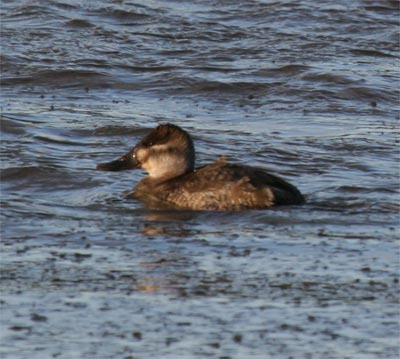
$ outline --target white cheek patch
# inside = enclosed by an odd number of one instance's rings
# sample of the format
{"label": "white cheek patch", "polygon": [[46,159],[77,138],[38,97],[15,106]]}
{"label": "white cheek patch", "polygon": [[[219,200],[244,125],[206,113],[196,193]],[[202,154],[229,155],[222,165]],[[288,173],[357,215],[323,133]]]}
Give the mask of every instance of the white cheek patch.
{"label": "white cheek patch", "polygon": [[171,169],[171,167],[167,158],[161,158],[154,159],[151,158],[141,167],[144,168],[148,171],[149,176],[152,177],[156,178],[161,177],[166,173],[168,173]]}
{"label": "white cheek patch", "polygon": [[168,155],[166,156],[161,156],[156,159],[150,157],[148,161],[144,164],[142,164],[142,168],[148,172],[149,176],[154,178],[173,177],[177,176],[181,174],[185,171],[186,167],[185,168],[185,163],[182,163],[181,159]]}
{"label": "white cheek patch", "polygon": [[148,155],[148,151],[147,149],[139,148],[133,153],[133,157],[135,157],[137,161],[142,163],[145,162],[146,159]]}

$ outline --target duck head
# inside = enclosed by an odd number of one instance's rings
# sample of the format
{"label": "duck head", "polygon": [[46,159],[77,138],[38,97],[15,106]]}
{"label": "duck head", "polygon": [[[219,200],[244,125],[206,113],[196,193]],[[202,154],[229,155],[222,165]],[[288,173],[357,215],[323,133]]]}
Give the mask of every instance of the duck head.
{"label": "duck head", "polygon": [[176,177],[194,170],[195,154],[193,143],[188,133],[176,125],[168,124],[161,124],[153,130],[129,152],[118,159],[110,162],[97,165],[97,170],[108,171],[116,171],[140,168],[146,171],[151,179],[164,180]]}

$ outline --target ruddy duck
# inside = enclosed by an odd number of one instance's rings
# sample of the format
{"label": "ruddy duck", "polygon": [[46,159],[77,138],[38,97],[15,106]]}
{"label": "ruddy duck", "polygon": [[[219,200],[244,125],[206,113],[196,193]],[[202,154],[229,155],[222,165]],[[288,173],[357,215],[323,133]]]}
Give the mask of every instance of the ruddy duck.
{"label": "ruddy duck", "polygon": [[162,124],[150,132],[141,142],[125,155],[119,159],[108,163],[99,164],[96,169],[104,171],[115,171],[139,168],[147,171],[148,175],[137,184],[133,193],[128,196],[136,198],[152,208],[169,208],[199,210],[230,210],[263,209],[276,205],[304,204],[304,198],[298,189],[279,177],[268,173],[262,169],[241,165],[228,163],[222,158],[211,164],[195,169],[195,152],[192,140],[189,134],[180,127],[170,124]]}

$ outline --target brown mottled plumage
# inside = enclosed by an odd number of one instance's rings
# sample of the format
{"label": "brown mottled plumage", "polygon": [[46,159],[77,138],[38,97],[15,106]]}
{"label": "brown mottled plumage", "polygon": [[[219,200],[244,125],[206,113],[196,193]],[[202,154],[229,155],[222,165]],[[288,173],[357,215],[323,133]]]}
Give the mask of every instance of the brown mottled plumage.
{"label": "brown mottled plumage", "polygon": [[118,160],[108,163],[98,165],[97,169],[114,171],[123,169],[138,168],[145,169],[149,175],[138,183],[134,191],[130,196],[138,199],[153,208],[176,208],[196,210],[229,210],[262,209],[277,205],[304,203],[304,199],[298,189],[284,180],[261,169],[242,165],[228,163],[222,158],[213,163],[194,170],[194,147],[190,136],[183,130],[177,126],[169,124],[159,126],[148,135],[132,150]]}

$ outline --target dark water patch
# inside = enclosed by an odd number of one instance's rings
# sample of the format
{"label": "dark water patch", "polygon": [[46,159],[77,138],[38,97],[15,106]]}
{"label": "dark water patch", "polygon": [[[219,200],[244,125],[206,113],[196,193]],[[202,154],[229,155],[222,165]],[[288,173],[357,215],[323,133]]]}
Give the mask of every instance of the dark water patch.
{"label": "dark water patch", "polygon": [[53,148],[59,151],[65,151],[65,154],[71,154],[79,151],[84,152],[86,147],[98,143],[97,139],[93,137],[96,130],[89,128],[59,128],[49,124],[46,126],[37,126],[31,130],[31,136],[39,146],[40,142],[54,144]]}
{"label": "dark water patch", "polygon": [[399,191],[390,191],[392,197],[393,195],[393,200],[380,200],[376,197],[386,198],[388,191],[377,188],[363,191],[353,190],[346,190],[340,189],[344,186],[335,186],[331,189],[326,189],[323,193],[311,194],[308,198],[307,204],[314,209],[334,213],[340,213],[345,216],[352,215],[361,215],[361,218],[348,218],[344,217],[341,219],[337,216],[338,223],[346,222],[350,225],[363,221],[369,216],[365,216],[366,212],[370,215],[379,215],[383,214],[387,215],[386,219],[387,226],[395,226],[398,221],[398,217],[397,213],[400,208],[397,201],[400,197]]}
{"label": "dark water patch", "polygon": [[187,55],[193,54],[197,55],[194,49],[189,48],[177,49],[169,49],[165,48],[167,49],[159,49],[159,54],[163,56],[167,56],[173,58],[183,56],[189,56]]}
{"label": "dark water patch", "polygon": [[310,66],[298,64],[291,64],[287,65],[284,65],[279,67],[265,68],[258,70],[254,71],[252,74],[254,75],[266,77],[274,77],[277,75],[289,75],[293,76],[301,74],[310,70],[311,68]]}
{"label": "dark water patch", "polygon": [[149,15],[144,13],[140,13],[135,11],[130,11],[119,9],[108,9],[104,11],[107,13],[107,16],[111,16],[119,20],[134,20],[145,19],[151,16]]}
{"label": "dark water patch", "polygon": [[[301,96],[305,98],[305,99],[314,100],[322,100],[322,101],[326,100],[326,101],[330,100],[335,97],[335,92],[332,90],[321,89],[317,90],[311,90],[306,93],[303,92],[301,88],[297,89],[292,89],[288,90],[288,94],[292,96]],[[282,94],[282,92],[279,93]]]}
{"label": "dark water patch", "polygon": [[65,2],[52,1],[49,5],[54,8],[64,10],[72,11],[74,10],[79,11],[80,9],[80,5],[79,3],[75,4],[63,3]]}
{"label": "dark water patch", "polygon": [[39,71],[38,73],[26,76],[7,77],[2,80],[2,85],[7,86],[26,84],[61,88],[70,87],[77,87],[88,86],[92,88],[96,86],[105,87],[111,82],[110,77],[106,74],[94,71],[80,70],[67,70],[61,69],[59,70],[51,70]]}
{"label": "dark water patch", "polygon": [[66,26],[74,28],[91,28],[95,26],[97,26],[87,20],[81,19],[71,19],[73,20],[69,20],[66,24]]}
{"label": "dark water patch", "polygon": [[150,72],[148,73],[157,72],[169,72],[174,70],[177,68],[174,66],[159,66],[155,65],[151,66],[133,66],[128,65],[124,66],[120,66],[120,67],[133,72],[143,73]]}
{"label": "dark water patch", "polygon": [[150,127],[147,129],[139,126],[135,127],[131,126],[125,126],[109,125],[107,126],[102,126],[95,129],[93,133],[96,136],[128,136],[132,138],[133,140],[136,136],[139,139],[144,135],[148,133],[151,129]]}
{"label": "dark water patch", "polygon": [[93,13],[104,18],[115,19],[113,20],[120,21],[125,25],[129,24],[130,21],[135,21],[132,25],[137,25],[139,20],[140,21],[146,20],[158,13],[158,14],[163,12],[163,10],[159,8],[157,13],[144,5],[135,4],[133,8],[125,8],[112,6],[106,7],[101,7],[95,10]]}
{"label": "dark water patch", "polygon": [[[46,134],[48,135],[35,135],[33,138],[43,142],[56,144],[70,146],[77,146],[75,145],[83,146],[85,145],[84,143],[76,141],[72,141],[61,137],[56,135],[52,135]],[[87,145],[89,145],[89,144],[85,144]]]}
{"label": "dark water patch", "polygon": [[352,86],[345,89],[337,93],[337,97],[342,99],[349,100],[370,101],[368,102],[374,101],[378,103],[383,102],[391,103],[395,101],[398,96],[395,91],[391,90],[375,89],[368,87],[356,87]]}
{"label": "dark water patch", "polygon": [[304,80],[314,82],[321,82],[337,84],[338,84],[344,85],[365,82],[361,79],[353,79],[347,76],[341,75],[342,74],[329,73],[313,72],[309,72],[302,76],[303,81]]}
{"label": "dark water patch", "polygon": [[18,121],[13,120],[12,118],[8,118],[2,115],[0,118],[1,119],[0,128],[0,129],[3,134],[6,133],[13,135],[21,135],[26,134],[25,126],[21,123]]}
{"label": "dark water patch", "polygon": [[62,184],[63,182],[67,185],[70,175],[64,171],[56,170],[55,169],[54,165],[46,167],[38,167],[34,166],[28,167],[19,167],[9,168],[3,169],[1,175],[2,181],[7,182],[24,182],[28,187],[30,184],[35,185],[41,184],[44,189],[48,185],[57,183]]}
{"label": "dark water patch", "polygon": [[102,71],[105,71],[110,68],[109,62],[105,59],[87,58],[81,58],[76,61],[76,64],[82,67],[86,68],[90,68],[94,67],[95,68],[100,68],[104,70]]}
{"label": "dark water patch", "polygon": [[365,194],[373,192],[384,192],[394,194],[399,194],[396,188],[375,187],[373,188],[369,187],[353,186],[342,185],[344,186],[335,187],[336,190],[339,191],[351,193],[363,193]]}
{"label": "dark water patch", "polygon": [[242,68],[236,68],[220,66],[215,66],[209,65],[211,66],[193,66],[192,69],[195,70],[209,72],[214,72],[219,73],[217,72],[226,73],[239,72],[245,70]]}
{"label": "dark water patch", "polygon": [[25,20],[36,19],[36,17],[44,18],[46,15],[50,15],[51,13],[47,6],[35,5],[28,5],[12,7],[8,4],[8,10],[5,15],[4,19],[9,21],[16,20],[20,21]]}
{"label": "dark water patch", "polygon": [[362,56],[381,57],[395,57],[395,55],[394,55],[380,51],[367,49],[354,49],[350,51],[356,55]]}
{"label": "dark water patch", "polygon": [[[242,95],[247,98],[250,95],[254,95],[254,93],[266,93],[272,85],[270,84],[264,83],[244,82],[246,81],[229,82],[192,78],[173,76],[169,76],[167,81],[163,80],[169,92],[175,93],[200,94],[203,96],[208,93],[214,93],[221,97],[225,94],[237,94]],[[172,88],[169,84],[172,82],[176,84]]]}
{"label": "dark water patch", "polygon": [[395,1],[390,1],[386,0],[376,5],[373,5],[365,6],[365,9],[369,11],[381,13],[385,14],[389,13],[390,14],[394,14],[394,12],[400,10],[400,6],[398,1],[394,0]]}
{"label": "dark water patch", "polygon": [[248,82],[243,82],[227,83],[211,81],[201,81],[190,86],[196,91],[203,92],[203,91],[207,92],[230,93],[238,93],[250,95],[254,92],[264,91],[268,91],[270,84],[256,84]]}
{"label": "dark water patch", "polygon": [[[387,142],[383,137],[381,140],[372,138],[364,137],[360,137],[356,135],[349,136],[344,136],[331,138],[327,138],[324,140],[320,141],[320,148],[330,151],[342,151],[359,155],[375,153],[377,154],[381,153],[382,154],[386,153],[387,151],[393,144]],[[315,140],[309,140],[312,144]]]}
{"label": "dark water patch", "polygon": [[[0,66],[2,74],[3,74],[15,69],[15,59],[12,59],[11,57],[4,54],[0,54]],[[1,79],[1,84],[3,81],[3,75]]]}

